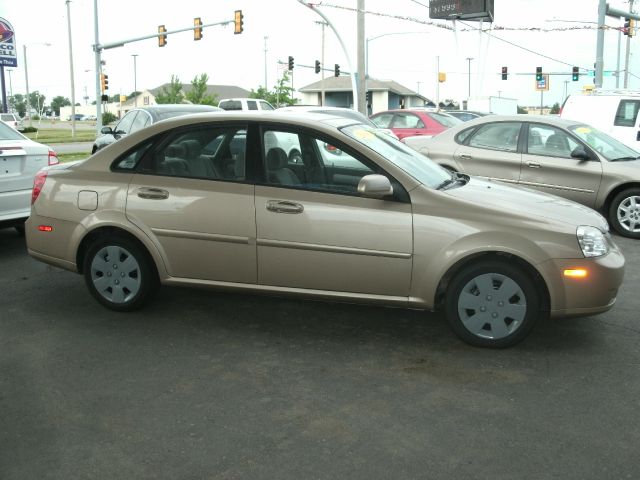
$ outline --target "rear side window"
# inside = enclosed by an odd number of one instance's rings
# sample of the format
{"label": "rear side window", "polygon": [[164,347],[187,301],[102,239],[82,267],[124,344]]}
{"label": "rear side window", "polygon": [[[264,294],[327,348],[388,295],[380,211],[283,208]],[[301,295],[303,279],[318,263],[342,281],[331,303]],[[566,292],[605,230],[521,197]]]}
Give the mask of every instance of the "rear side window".
{"label": "rear side window", "polygon": [[382,128],[389,128],[392,120],[393,118],[393,114],[391,113],[384,113],[382,114],[381,114],[371,118],[372,121],[377,127]]}
{"label": "rear side window", "polygon": [[250,110],[256,110],[258,109],[257,102],[253,100],[248,100],[247,103],[247,109]]}
{"label": "rear side window", "polygon": [[260,106],[262,110],[274,110],[274,109],[269,103],[262,101],[260,101]]}
{"label": "rear side window", "polygon": [[229,101],[224,101],[220,102],[219,107],[223,109],[228,111],[235,110],[242,110],[242,105],[240,101],[227,100]]}
{"label": "rear side window", "polygon": [[633,127],[636,125],[636,121],[640,107],[640,100],[621,100],[618,107],[613,125],[618,126]]}

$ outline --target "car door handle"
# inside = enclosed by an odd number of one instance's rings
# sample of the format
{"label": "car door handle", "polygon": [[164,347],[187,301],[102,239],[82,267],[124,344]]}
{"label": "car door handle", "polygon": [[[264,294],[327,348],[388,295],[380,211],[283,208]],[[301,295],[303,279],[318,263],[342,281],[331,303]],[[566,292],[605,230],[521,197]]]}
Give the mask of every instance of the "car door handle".
{"label": "car door handle", "polygon": [[273,212],[278,213],[298,214],[304,212],[304,207],[300,204],[294,202],[273,200],[269,200],[266,205],[266,209]]}
{"label": "car door handle", "polygon": [[149,187],[144,187],[137,190],[137,196],[144,199],[167,199],[169,196],[169,192],[165,190],[157,188]]}
{"label": "car door handle", "polygon": [[473,157],[471,155],[467,154],[460,154],[459,157],[460,159],[467,160],[471,160]]}
{"label": "car door handle", "polygon": [[541,166],[541,164],[536,162],[527,162],[527,165],[531,168],[540,168]]}

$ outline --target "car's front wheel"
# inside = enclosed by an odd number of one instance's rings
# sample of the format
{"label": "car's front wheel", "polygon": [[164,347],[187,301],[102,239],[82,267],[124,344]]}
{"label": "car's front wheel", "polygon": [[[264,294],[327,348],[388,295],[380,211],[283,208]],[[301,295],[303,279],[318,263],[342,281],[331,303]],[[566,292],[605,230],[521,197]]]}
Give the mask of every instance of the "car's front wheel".
{"label": "car's front wheel", "polygon": [[631,238],[640,238],[640,188],[629,188],[619,193],[612,201],[609,211],[609,221],[612,228],[622,235]]}
{"label": "car's front wheel", "polygon": [[84,273],[85,281],[91,293],[100,303],[108,308],[119,311],[128,311],[138,309],[148,302],[159,286],[158,276],[152,261],[147,252],[136,242],[125,236],[117,235],[108,235],[93,242],[87,250],[84,262]]}
{"label": "car's front wheel", "polygon": [[449,284],[445,298],[445,309],[447,320],[456,334],[467,343],[477,346],[497,348],[509,347],[523,340],[533,327],[540,314],[540,296],[530,275],[515,266],[502,261],[492,260],[485,260],[466,267],[455,276]]}

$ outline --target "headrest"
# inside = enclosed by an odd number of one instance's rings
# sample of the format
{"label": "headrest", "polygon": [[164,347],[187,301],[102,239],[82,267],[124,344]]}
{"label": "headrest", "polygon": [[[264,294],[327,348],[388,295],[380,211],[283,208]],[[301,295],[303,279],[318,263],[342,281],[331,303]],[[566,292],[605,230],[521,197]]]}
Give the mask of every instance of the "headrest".
{"label": "headrest", "polygon": [[186,150],[184,145],[181,143],[179,144],[172,144],[167,147],[165,151],[165,156],[169,157],[184,158],[185,158],[186,154]]}
{"label": "headrest", "polygon": [[276,147],[270,149],[267,154],[266,161],[268,171],[269,170],[277,170],[282,168],[286,168],[288,163],[288,157],[285,151],[282,148]]}
{"label": "headrest", "polygon": [[194,158],[199,157],[202,151],[201,143],[196,140],[186,140],[182,142],[181,141],[180,145],[184,146],[186,153],[186,158]]}

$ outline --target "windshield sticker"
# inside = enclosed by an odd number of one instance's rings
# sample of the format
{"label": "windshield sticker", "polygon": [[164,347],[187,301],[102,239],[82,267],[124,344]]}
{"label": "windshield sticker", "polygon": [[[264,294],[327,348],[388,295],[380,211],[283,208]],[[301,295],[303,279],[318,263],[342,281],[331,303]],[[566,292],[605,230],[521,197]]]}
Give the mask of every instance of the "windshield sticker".
{"label": "windshield sticker", "polygon": [[584,134],[588,134],[592,132],[592,131],[590,128],[586,127],[578,127],[580,128],[576,128],[575,132],[577,133]]}
{"label": "windshield sticker", "polygon": [[371,140],[375,138],[375,135],[371,132],[363,129],[359,129],[354,132],[355,137],[361,140]]}

